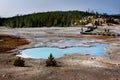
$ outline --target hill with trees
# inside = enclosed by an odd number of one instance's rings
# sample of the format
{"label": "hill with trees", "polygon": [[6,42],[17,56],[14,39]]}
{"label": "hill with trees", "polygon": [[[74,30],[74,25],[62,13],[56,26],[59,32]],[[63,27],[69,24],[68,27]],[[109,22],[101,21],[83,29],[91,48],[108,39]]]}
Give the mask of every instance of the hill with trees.
{"label": "hill with trees", "polygon": [[[23,27],[45,27],[43,26],[50,27],[52,26],[63,27],[76,26],[83,25],[87,24],[91,22],[91,18],[90,17],[96,18],[99,17],[105,17],[103,18],[110,17],[106,14],[100,14],[96,12],[95,13],[93,12],[89,12],[85,11],[87,12],[79,11],[55,11],[53,12],[48,12],[36,13],[25,15],[18,15],[13,17],[7,18],[0,18],[0,26],[8,26],[13,28],[18,27],[22,28]],[[79,21],[82,20],[82,22]]]}

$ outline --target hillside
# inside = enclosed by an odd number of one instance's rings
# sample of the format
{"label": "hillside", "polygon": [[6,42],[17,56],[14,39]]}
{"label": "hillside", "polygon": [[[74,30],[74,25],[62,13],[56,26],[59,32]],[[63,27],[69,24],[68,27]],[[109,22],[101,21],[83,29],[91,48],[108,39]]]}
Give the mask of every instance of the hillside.
{"label": "hillside", "polygon": [[111,22],[109,23],[113,22],[112,18],[106,14],[100,14],[96,12],[97,13],[91,12],[75,11],[56,11],[52,12],[48,12],[36,13],[25,15],[18,15],[13,17],[7,18],[1,18],[0,21],[0,25],[3,26],[8,26],[13,28],[18,27],[41,27],[48,26],[46,27],[56,26],[61,27],[76,26],[85,25],[89,23],[92,23],[93,20],[97,18],[103,18],[108,20],[108,23]]}

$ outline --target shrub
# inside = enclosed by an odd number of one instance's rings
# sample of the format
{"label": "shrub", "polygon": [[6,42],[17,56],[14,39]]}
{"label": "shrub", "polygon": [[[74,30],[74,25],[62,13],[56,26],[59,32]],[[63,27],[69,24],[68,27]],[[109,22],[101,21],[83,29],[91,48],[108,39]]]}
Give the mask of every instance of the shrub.
{"label": "shrub", "polygon": [[57,63],[52,54],[51,53],[46,62],[46,66],[57,66]]}
{"label": "shrub", "polygon": [[15,60],[13,65],[16,66],[23,67],[25,64],[24,65],[25,61],[23,60],[19,57],[17,57],[19,58]]}

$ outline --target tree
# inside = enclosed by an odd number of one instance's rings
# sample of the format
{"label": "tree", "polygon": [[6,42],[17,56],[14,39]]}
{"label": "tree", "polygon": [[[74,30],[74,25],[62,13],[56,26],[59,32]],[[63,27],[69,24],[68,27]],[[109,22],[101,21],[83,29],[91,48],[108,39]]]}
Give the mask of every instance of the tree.
{"label": "tree", "polygon": [[0,26],[2,26],[2,18],[0,16]]}
{"label": "tree", "polygon": [[46,66],[57,66],[57,63],[52,54],[51,53],[46,62]]}
{"label": "tree", "polygon": [[3,23],[5,27],[6,25],[14,28],[15,27],[42,27],[47,26],[49,27],[54,26],[58,26],[63,27],[67,26],[67,27],[71,26],[71,22],[76,21],[78,21],[84,17],[88,16],[92,15],[91,16],[95,14],[87,12],[79,11],[53,11],[55,12],[50,12],[36,13],[25,15],[19,15],[12,17],[3,19],[5,20],[3,22],[2,20],[2,25]]}
{"label": "tree", "polygon": [[13,65],[15,66],[24,67],[25,63],[24,65],[25,61],[23,60],[19,57],[17,57],[19,58],[15,60]]}

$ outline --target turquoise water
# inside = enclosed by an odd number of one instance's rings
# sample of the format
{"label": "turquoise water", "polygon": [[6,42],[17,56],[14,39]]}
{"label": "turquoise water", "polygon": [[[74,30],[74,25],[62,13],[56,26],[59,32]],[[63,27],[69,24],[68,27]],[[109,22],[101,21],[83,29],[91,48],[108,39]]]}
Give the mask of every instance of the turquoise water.
{"label": "turquoise water", "polygon": [[37,58],[35,59],[39,58],[42,58],[47,59],[51,52],[55,58],[58,58],[64,55],[65,54],[71,54],[75,53],[82,54],[88,54],[93,55],[102,56],[106,55],[106,53],[104,49],[108,44],[104,44],[96,43],[91,47],[72,47],[61,49],[62,48],[50,47],[41,47],[28,49],[22,50],[21,55],[16,55],[18,56],[26,58]]}

